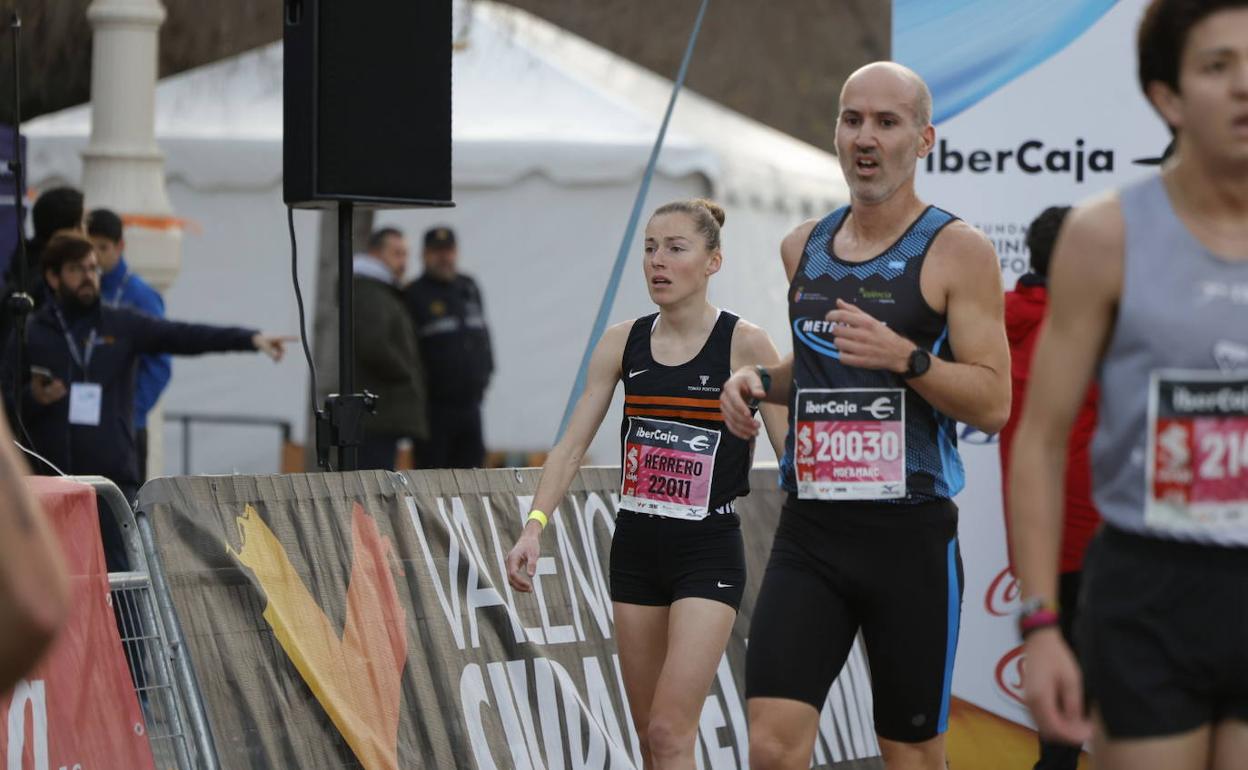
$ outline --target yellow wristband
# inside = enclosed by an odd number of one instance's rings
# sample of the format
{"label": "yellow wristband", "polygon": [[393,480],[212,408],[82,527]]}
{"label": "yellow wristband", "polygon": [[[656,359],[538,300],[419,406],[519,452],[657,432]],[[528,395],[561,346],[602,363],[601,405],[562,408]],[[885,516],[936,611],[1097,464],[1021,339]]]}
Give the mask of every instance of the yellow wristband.
{"label": "yellow wristband", "polygon": [[542,511],[534,509],[529,514],[526,522],[535,520],[538,521],[543,529],[547,526],[548,522],[547,515]]}

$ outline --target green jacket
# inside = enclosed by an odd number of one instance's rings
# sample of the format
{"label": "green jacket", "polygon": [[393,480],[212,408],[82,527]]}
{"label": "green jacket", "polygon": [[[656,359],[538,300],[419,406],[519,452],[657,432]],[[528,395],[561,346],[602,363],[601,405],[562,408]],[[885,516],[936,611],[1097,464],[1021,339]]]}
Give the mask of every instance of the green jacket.
{"label": "green jacket", "polygon": [[398,287],[372,278],[357,275],[353,278],[355,291],[354,305],[356,322],[355,345],[356,391],[368,390],[379,397],[377,412],[365,420],[366,431],[376,434],[428,439],[427,392],[424,368],[420,356],[415,329]]}

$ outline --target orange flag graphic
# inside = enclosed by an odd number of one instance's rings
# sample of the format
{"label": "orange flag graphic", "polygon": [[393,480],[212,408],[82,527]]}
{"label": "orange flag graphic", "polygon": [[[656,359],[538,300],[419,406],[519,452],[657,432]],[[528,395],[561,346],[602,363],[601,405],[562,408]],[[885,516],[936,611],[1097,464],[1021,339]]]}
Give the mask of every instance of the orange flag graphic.
{"label": "orange flag graphic", "polygon": [[407,655],[406,611],[400,602],[394,577],[388,564],[394,549],[391,540],[379,534],[375,521],[356,502],[352,512],[353,561],[346,601],[346,618],[341,638],[290,562],[280,542],[251,505],[246,507],[243,516],[236,518],[243,546],[240,553],[227,546],[227,551],[253,572],[268,599],[263,615],[292,662],[366,770],[398,770],[397,737],[401,700],[401,683]]}

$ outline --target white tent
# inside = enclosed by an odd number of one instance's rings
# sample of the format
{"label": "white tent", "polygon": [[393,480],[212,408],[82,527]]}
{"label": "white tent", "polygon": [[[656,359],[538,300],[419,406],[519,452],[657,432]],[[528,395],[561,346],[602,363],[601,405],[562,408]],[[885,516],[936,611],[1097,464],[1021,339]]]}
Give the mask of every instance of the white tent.
{"label": "white tent", "polygon": [[[672,84],[518,9],[477,0],[463,23],[454,62],[454,210],[383,210],[375,223],[401,226],[415,243],[426,226],[446,222],[458,230],[462,267],[481,283],[494,339],[497,373],[486,403],[486,441],[491,449],[545,449],[553,439]],[[156,95],[156,136],[164,152],[169,191],[177,213],[199,226],[185,237],[183,270],[166,297],[170,317],[252,325],[287,333],[298,329],[284,208],[281,201],[282,49],[279,43],[160,81]],[[766,327],[783,352],[788,348],[784,281],[778,258],[778,241],[792,226],[847,199],[835,158],[687,91],[678,104],[645,208],[676,198],[713,195],[726,206],[725,267],[712,281],[712,300]],[[297,354],[276,367],[251,355],[177,360],[165,403],[168,411],[277,417],[291,422],[297,437],[304,434],[308,372]],[[90,111],[85,105],[28,122],[31,185],[41,188],[81,179],[81,152],[90,131]],[[277,435],[257,428],[196,427],[192,472],[271,471],[277,468]],[[615,321],[651,312],[640,270],[638,237],[611,318]],[[317,216],[296,213],[304,296],[314,297]],[[592,447],[590,460],[615,463],[614,430],[607,428]],[[166,470],[179,472],[180,427],[166,425]],[[362,120],[386,120],[386,105],[377,105],[375,114],[357,116]],[[606,425],[619,419],[619,396]]]}

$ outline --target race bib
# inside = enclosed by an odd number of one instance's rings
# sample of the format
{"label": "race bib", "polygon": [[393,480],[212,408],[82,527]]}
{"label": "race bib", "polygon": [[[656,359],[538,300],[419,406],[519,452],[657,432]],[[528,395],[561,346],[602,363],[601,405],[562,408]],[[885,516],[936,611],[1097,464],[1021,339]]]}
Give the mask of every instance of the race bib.
{"label": "race bib", "polygon": [[800,499],[831,500],[871,500],[900,498],[906,495],[904,389],[803,389],[798,392],[795,419],[795,452],[798,493]]}
{"label": "race bib", "polygon": [[1201,371],[1162,370],[1154,372],[1150,382],[1146,470],[1145,523],[1157,529],[1199,530],[1248,526],[1248,375]]}
{"label": "race bib", "polygon": [[708,515],[714,464],[720,438],[720,431],[676,422],[630,416],[625,442],[621,506],[630,510],[654,515],[691,520],[703,519]]}

